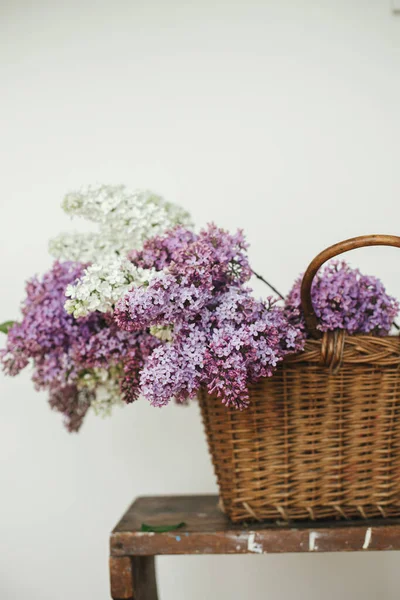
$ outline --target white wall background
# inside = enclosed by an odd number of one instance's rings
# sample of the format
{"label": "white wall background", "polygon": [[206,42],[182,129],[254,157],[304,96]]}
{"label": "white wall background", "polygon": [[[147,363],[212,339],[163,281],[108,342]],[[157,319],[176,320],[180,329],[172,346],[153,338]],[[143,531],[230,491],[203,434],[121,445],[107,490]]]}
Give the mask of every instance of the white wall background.
{"label": "white wall background", "polygon": [[[352,235],[364,233],[399,233],[400,59],[400,16],[392,15],[388,0],[213,0],[148,0],[80,2],[1,0],[0,7],[0,228],[1,276],[0,321],[17,317],[25,278],[50,267],[46,239],[71,225],[58,206],[65,191],[87,183],[124,183],[137,187],[149,187],[189,208],[200,225],[211,219],[228,228],[244,227],[250,240],[252,263],[283,291],[322,247]],[[141,494],[215,492],[216,488],[196,405],[155,410],[143,402],[116,412],[109,421],[90,416],[78,437],[66,434],[57,415],[48,408],[45,395],[34,392],[27,373],[12,381],[0,375],[0,600],[37,600],[106,600],[108,596],[108,533],[131,499]],[[400,554],[372,554],[165,558],[159,561],[161,600],[206,599],[342,600],[398,599]],[[384,279],[389,290],[400,297],[399,252],[391,248],[355,252],[351,262]]]}

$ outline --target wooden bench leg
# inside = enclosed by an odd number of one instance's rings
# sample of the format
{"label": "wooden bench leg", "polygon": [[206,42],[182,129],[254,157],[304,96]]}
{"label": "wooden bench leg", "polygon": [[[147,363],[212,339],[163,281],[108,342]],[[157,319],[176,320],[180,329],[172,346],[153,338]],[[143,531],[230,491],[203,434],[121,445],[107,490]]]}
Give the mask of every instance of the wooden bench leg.
{"label": "wooden bench leg", "polygon": [[155,561],[154,556],[141,556],[139,557],[110,557],[110,572],[111,596],[113,600],[158,600],[155,566]]}

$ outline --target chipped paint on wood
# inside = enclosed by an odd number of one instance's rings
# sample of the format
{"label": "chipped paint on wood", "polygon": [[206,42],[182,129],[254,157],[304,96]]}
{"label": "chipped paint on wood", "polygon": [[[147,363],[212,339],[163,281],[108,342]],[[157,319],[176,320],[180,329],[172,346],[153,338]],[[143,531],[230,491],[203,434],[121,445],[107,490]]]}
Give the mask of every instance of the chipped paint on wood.
{"label": "chipped paint on wood", "polygon": [[364,542],[362,547],[363,549],[364,550],[368,549],[371,541],[372,535],[372,528],[370,527],[366,530]]}
{"label": "chipped paint on wood", "polygon": [[247,546],[248,551],[254,553],[259,553],[259,554],[263,553],[263,548],[262,544],[256,543],[255,540],[255,533],[251,532],[248,537]]}
{"label": "chipped paint on wood", "polygon": [[320,535],[318,532],[314,531],[310,531],[309,534],[309,551],[312,552],[319,549],[316,544],[316,542],[317,540]]}

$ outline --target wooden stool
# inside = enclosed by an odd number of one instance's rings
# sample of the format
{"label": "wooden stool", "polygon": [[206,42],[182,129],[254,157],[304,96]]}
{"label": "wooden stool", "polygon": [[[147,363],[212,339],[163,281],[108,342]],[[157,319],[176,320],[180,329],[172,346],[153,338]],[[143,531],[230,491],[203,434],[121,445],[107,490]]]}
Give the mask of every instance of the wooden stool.
{"label": "wooden stool", "polygon": [[[400,519],[319,523],[271,524],[232,524],[219,509],[217,495],[198,496],[146,497],[136,499],[113,531],[110,540],[110,567],[111,595],[114,600],[158,600],[154,558],[158,555],[232,554],[260,554],[294,552],[325,552],[400,550]],[[165,533],[141,532],[142,523],[154,525],[173,525],[185,521],[186,527]]]}

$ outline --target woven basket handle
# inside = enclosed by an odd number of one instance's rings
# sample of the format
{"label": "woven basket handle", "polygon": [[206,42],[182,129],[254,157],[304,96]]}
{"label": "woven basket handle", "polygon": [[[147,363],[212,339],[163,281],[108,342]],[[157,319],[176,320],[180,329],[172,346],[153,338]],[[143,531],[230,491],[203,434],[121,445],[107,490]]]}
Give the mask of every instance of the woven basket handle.
{"label": "woven basket handle", "polygon": [[318,323],[318,319],[312,304],[311,293],[312,282],[317,272],[324,263],[334,257],[350,250],[370,246],[379,246],[383,245],[388,246],[400,247],[400,237],[392,235],[366,235],[348,239],[333,245],[324,250],[315,257],[308,267],[303,277],[301,288],[301,302],[307,328],[311,336],[317,339],[323,336],[317,327]]}

